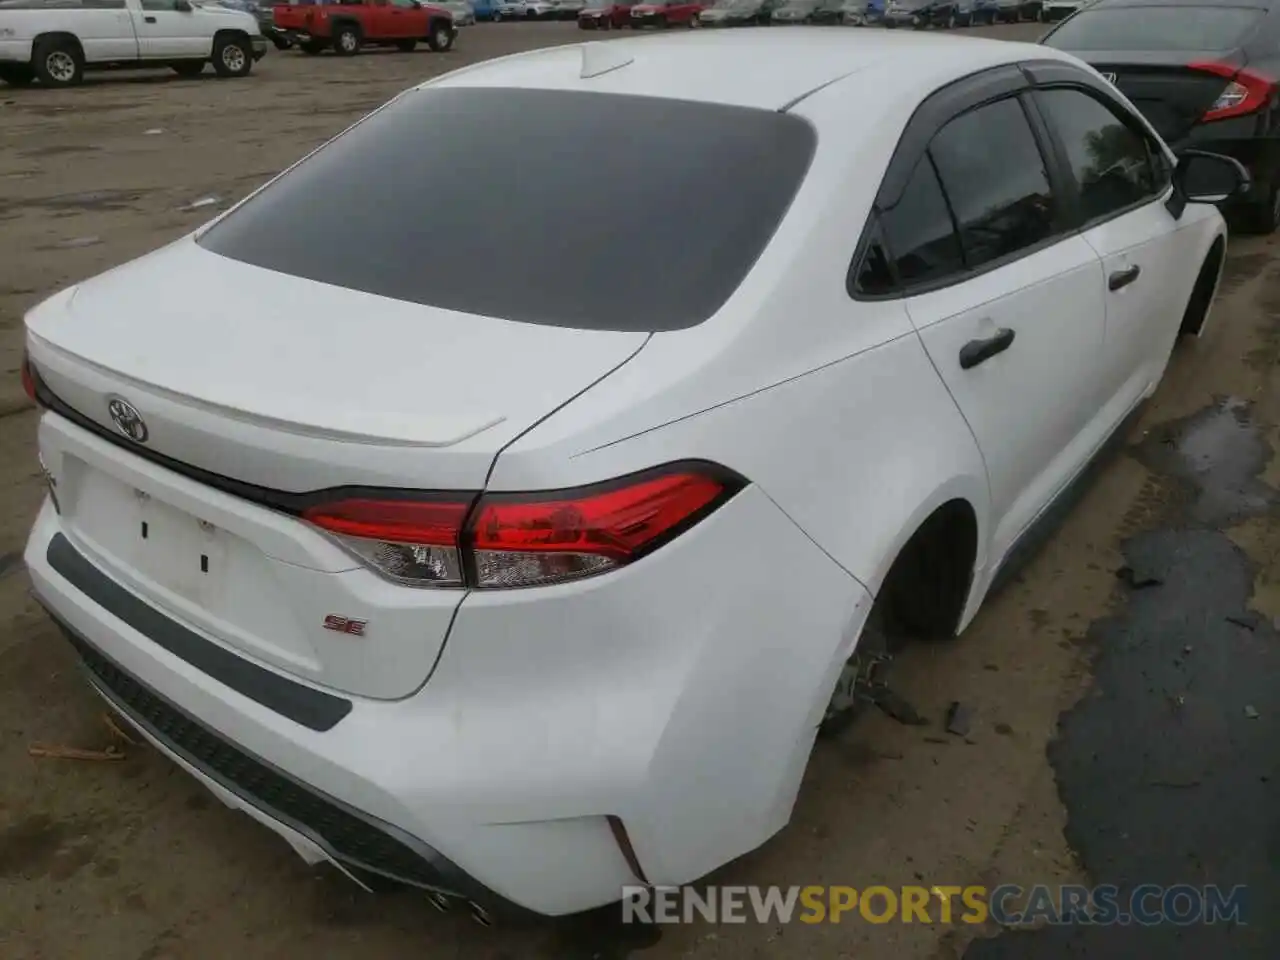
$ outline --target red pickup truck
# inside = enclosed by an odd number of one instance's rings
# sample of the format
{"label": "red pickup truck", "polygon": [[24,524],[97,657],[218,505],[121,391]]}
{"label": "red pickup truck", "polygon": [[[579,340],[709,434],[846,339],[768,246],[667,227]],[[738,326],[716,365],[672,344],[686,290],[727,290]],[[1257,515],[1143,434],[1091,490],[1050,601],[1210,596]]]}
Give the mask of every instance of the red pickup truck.
{"label": "red pickup truck", "polygon": [[415,0],[337,0],[333,2],[314,2],[278,5],[273,8],[275,29],[294,42],[306,54],[317,54],[331,47],[338,55],[352,56],[366,45],[390,45],[404,51],[412,51],[418,42],[423,41],[434,51],[445,51],[451,48],[456,37],[456,27],[448,10]]}

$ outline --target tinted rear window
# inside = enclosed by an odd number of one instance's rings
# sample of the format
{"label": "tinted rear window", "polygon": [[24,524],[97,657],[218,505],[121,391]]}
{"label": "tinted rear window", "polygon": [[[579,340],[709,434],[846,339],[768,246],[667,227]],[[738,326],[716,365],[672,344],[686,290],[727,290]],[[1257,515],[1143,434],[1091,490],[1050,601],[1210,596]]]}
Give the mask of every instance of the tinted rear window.
{"label": "tinted rear window", "polygon": [[476,88],[428,89],[407,94],[324,148],[209,230],[199,242],[214,253],[283,273],[420,304],[531,323],[622,331],[659,331],[693,327],[714,313],[741,282],[769,241],[805,175],[816,143],[812,127],[796,117],[769,111],[683,101],[568,91]]}
{"label": "tinted rear window", "polygon": [[1207,6],[1156,6],[1102,7],[1078,12],[1044,39],[1045,45],[1068,51],[1225,51],[1241,46],[1249,33],[1266,12],[1255,7]]}

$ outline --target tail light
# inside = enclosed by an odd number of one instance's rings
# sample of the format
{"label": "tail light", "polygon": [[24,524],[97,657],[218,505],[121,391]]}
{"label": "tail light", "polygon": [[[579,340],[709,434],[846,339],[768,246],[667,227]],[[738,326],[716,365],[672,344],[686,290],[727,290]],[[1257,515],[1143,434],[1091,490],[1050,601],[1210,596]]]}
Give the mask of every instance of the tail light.
{"label": "tail light", "polygon": [[746,485],[741,477],[714,464],[682,462],[587,488],[526,494],[443,495],[439,497],[346,498],[304,509],[302,518],[328,532],[365,563],[388,578],[414,586],[500,588],[547,585],[602,573],[628,564],[662,546],[707,516]]}
{"label": "tail light", "polygon": [[29,358],[25,351],[24,351],[21,363],[21,381],[23,389],[27,396],[34,402],[38,402],[35,379]]}
{"label": "tail light", "polygon": [[1201,122],[1224,119],[1251,114],[1266,106],[1275,94],[1277,84],[1275,79],[1252,69],[1214,62],[1191,63],[1191,69],[1213,74],[1228,80],[1227,85],[1216,100],[1201,118]]}

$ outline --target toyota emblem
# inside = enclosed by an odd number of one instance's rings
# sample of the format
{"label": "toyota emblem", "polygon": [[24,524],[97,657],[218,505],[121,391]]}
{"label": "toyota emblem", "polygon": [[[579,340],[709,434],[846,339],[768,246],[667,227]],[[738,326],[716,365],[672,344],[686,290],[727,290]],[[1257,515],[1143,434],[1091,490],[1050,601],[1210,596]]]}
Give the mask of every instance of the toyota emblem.
{"label": "toyota emblem", "polygon": [[136,408],[130,402],[116,396],[108,401],[108,411],[115,426],[124,436],[137,443],[145,443],[149,436],[148,428]]}

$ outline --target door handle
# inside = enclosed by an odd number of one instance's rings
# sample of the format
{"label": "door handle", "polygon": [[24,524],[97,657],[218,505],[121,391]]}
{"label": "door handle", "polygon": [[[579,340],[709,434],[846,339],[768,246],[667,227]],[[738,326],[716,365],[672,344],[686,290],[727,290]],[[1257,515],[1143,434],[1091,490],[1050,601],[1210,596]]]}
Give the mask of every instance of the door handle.
{"label": "door handle", "polygon": [[153,24],[157,22],[156,17],[152,16],[145,16],[144,19],[145,23]]}
{"label": "door handle", "polygon": [[1110,291],[1115,292],[1131,284],[1137,280],[1140,274],[1140,266],[1136,264],[1124,270],[1114,272],[1109,275],[1108,280],[1108,287]]}
{"label": "door handle", "polygon": [[1009,348],[1015,339],[1015,331],[1008,328],[1002,328],[989,338],[972,340],[962,347],[959,354],[959,362],[962,369],[968,370],[1003,352]]}

